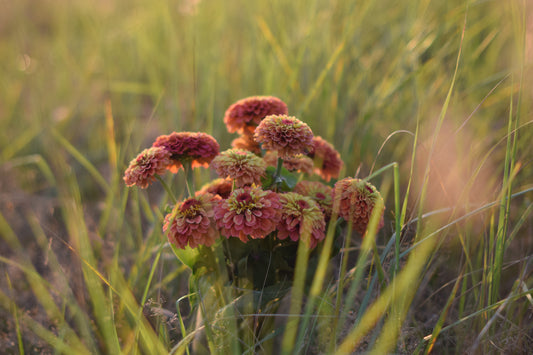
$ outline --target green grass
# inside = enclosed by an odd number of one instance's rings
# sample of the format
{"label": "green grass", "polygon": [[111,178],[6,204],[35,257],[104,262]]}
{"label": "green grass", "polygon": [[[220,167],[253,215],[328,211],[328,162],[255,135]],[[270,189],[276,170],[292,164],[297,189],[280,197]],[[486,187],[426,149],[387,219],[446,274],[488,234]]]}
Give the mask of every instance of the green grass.
{"label": "green grass", "polygon": [[[290,310],[298,314],[275,320],[295,328],[279,329],[276,338],[284,352],[347,352],[358,344],[358,351],[411,353],[518,352],[533,345],[533,328],[529,319],[533,305],[532,242],[532,100],[531,7],[526,1],[305,1],[165,1],[23,1],[0,1],[0,310],[2,347],[13,354],[51,349],[58,353],[159,353],[188,351],[184,345],[194,338],[194,313],[183,299],[176,310],[176,301],[188,294],[188,271],[174,256],[161,231],[163,211],[170,200],[159,186],[146,190],[126,189],[121,178],[129,161],[158,135],[180,130],[210,132],[226,150],[234,136],[226,131],[222,118],[227,107],[240,98],[255,95],[274,95],[288,103],[289,113],[308,123],[314,132],[335,144],[345,162],[345,176],[369,177],[385,199],[385,227],[377,233],[376,242],[352,240],[333,272],[326,268],[330,246],[326,246],[308,296],[303,297],[299,285]],[[185,179],[180,175],[170,182],[174,191],[184,191]],[[212,176],[206,170],[197,173],[196,179],[206,183]]]}

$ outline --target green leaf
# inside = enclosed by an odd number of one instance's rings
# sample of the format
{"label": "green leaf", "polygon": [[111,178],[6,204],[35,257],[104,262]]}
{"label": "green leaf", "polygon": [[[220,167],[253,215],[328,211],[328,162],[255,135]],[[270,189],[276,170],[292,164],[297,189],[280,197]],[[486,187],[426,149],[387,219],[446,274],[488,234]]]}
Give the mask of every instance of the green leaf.
{"label": "green leaf", "polygon": [[267,189],[271,187],[273,185],[274,181],[275,167],[267,167],[265,176],[262,177],[261,180],[262,185],[263,189]]}
{"label": "green leaf", "polygon": [[200,254],[198,248],[193,249],[188,246],[184,249],[179,248],[174,245],[175,244],[170,243],[171,247],[173,251],[177,257],[183,264],[187,266],[192,270],[194,269],[194,266],[199,258]]}
{"label": "green leaf", "polygon": [[280,186],[282,191],[288,192],[293,190],[298,181],[298,176],[290,172],[286,169],[282,168],[280,177],[282,181]]}

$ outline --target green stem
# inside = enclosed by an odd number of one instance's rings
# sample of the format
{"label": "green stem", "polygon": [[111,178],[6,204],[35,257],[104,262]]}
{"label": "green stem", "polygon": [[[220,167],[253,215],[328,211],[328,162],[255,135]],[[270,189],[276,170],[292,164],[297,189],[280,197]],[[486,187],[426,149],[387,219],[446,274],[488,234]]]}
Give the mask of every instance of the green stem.
{"label": "green stem", "polygon": [[162,185],[174,204],[178,203],[170,188],[166,182],[158,175],[155,175],[157,179]]}
{"label": "green stem", "polygon": [[281,176],[281,171],[283,163],[283,159],[279,157],[278,157],[276,170],[273,179],[274,177],[274,191],[276,191],[277,193],[278,188],[282,181]]}
{"label": "green stem", "polygon": [[185,174],[186,192],[187,190],[188,197],[190,197],[194,196],[193,192],[194,188],[194,181],[193,177],[191,163],[187,162],[183,164],[183,166]]}

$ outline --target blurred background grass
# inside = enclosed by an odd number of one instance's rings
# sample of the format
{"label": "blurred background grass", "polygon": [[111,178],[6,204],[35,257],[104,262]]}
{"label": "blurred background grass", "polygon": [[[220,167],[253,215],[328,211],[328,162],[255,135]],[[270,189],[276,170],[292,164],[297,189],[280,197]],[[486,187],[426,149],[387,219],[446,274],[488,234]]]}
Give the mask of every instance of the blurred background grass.
{"label": "blurred background grass", "polygon": [[[145,267],[160,243],[160,217],[153,210],[159,203],[160,189],[127,193],[120,178],[129,161],[159,135],[175,131],[204,131],[213,135],[225,150],[234,136],[226,132],[222,119],[228,105],[250,95],[274,95],[288,103],[289,113],[307,122],[315,133],[334,143],[346,163],[346,175],[366,176],[371,170],[395,161],[400,165],[402,192],[411,181],[409,216],[414,218],[426,161],[432,166],[425,212],[444,207],[469,209],[469,202],[486,203],[497,199],[502,189],[509,128],[519,127],[513,158],[518,170],[512,184],[514,192],[532,188],[531,74],[533,30],[530,4],[525,1],[342,1],[231,1],[187,0],[128,1],[4,0],[0,4],[0,134],[2,229],[1,255],[16,261],[24,252],[47,281],[47,248],[74,264],[71,278],[81,286],[80,261],[59,239],[77,248],[81,247],[73,223],[79,222],[103,271],[114,263],[121,268],[138,303],[146,292],[151,298],[162,292],[170,297],[170,304],[186,292],[182,283],[172,279],[184,273],[173,259],[165,263],[158,285],[145,289],[150,269]],[[517,237],[506,245],[506,261],[516,262],[532,256],[531,192],[514,200],[509,211],[509,228]],[[451,238],[451,249],[435,257],[463,262],[477,256],[472,269],[483,266],[483,257]],[[455,233],[476,240],[488,238],[485,229],[491,218],[479,217],[475,222],[457,225]],[[386,174],[376,182],[386,196],[388,217],[384,234],[392,234],[392,180]],[[17,273],[5,261],[0,279],[4,290]],[[457,64],[457,73],[448,108],[442,111]],[[30,309],[32,295],[20,300],[20,309]],[[28,292],[27,286],[13,285],[15,291]],[[442,125],[437,121],[441,112],[445,113]],[[428,153],[435,136],[435,152]]]}

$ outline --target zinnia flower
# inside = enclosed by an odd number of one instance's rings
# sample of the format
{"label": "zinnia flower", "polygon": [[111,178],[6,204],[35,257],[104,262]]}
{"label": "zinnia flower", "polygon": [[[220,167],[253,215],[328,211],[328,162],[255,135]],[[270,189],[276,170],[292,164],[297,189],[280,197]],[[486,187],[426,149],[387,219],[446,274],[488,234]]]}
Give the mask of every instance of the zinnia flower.
{"label": "zinnia flower", "polygon": [[333,190],[331,187],[324,184],[318,181],[310,181],[304,180],[297,183],[293,191],[302,195],[309,197],[319,204],[319,206],[326,218],[326,222],[331,216],[332,212],[333,197],[332,194]]}
{"label": "zinnia flower", "polygon": [[248,242],[248,236],[254,239],[261,239],[275,230],[280,218],[280,211],[281,207],[278,194],[269,190],[265,191],[258,187],[245,187],[243,188],[234,190],[228,199],[221,201],[215,208],[215,219],[218,227],[223,235],[227,237],[237,237],[244,242]]}
{"label": "zinnia flower", "polygon": [[[355,178],[346,178],[338,181],[335,185],[333,190],[334,198],[334,208],[339,210],[339,215],[348,222],[353,224],[353,228],[363,236],[368,225],[371,214],[377,200],[382,200],[380,193],[372,184],[363,180]],[[383,210],[379,224],[378,229],[384,226],[383,215]]]}
{"label": "zinnia flower", "polygon": [[313,147],[307,155],[313,159],[316,171],[324,180],[329,181],[333,178],[337,178],[343,165],[340,155],[330,143],[318,136],[314,136],[312,143]]}
{"label": "zinnia flower", "polygon": [[219,178],[215,179],[209,183],[204,185],[197,193],[199,194],[204,193],[210,193],[215,195],[219,195],[220,197],[224,199],[228,198],[232,191],[233,185],[233,181],[230,179],[225,179]]}
{"label": "zinnia flower", "polygon": [[231,146],[234,148],[247,150],[257,155],[261,155],[261,148],[259,144],[253,138],[253,134],[242,134],[241,136],[237,138],[232,141]]}
{"label": "zinnia flower", "polygon": [[225,112],[224,121],[230,133],[236,132],[243,133],[252,133],[263,118],[269,115],[287,114],[288,112],[287,105],[281,100],[272,96],[253,96],[238,101],[231,105]]}
{"label": "zinnia flower", "polygon": [[308,243],[310,248],[314,248],[319,242],[325,238],[325,218],[317,203],[310,198],[293,192],[280,194],[280,200],[283,206],[281,219],[278,225],[278,232],[277,237],[282,240],[288,237],[293,241],[297,241],[301,238],[305,238],[304,242]]}
{"label": "zinnia flower", "polygon": [[280,157],[284,158],[308,152],[312,149],[312,144],[313,134],[309,126],[295,117],[283,115],[273,115],[265,117],[256,129],[254,135],[254,139],[258,142],[263,144],[262,148],[266,150],[273,150],[277,151]]}
{"label": "zinnia flower", "polygon": [[134,159],[130,162],[129,166],[126,170],[123,178],[127,186],[131,186],[136,185],[142,188],[145,188],[154,181],[156,175],[161,175],[165,172],[167,167],[171,164],[170,157],[170,153],[162,148],[150,148],[144,150]]}
{"label": "zinnia flower", "polygon": [[213,158],[219,154],[219,145],[213,137],[203,132],[174,132],[169,135],[165,135],[159,136],[153,144],[153,147],[162,147],[171,153],[172,164],[168,168],[175,174],[184,163],[191,163],[192,167],[202,166],[207,167]]}
{"label": "zinnia flower", "polygon": [[[289,171],[297,171],[309,174],[313,174],[313,161],[308,157],[304,155],[301,154],[283,159],[283,166]],[[268,166],[277,166],[278,157],[276,152],[270,151],[265,154],[263,158]]]}
{"label": "zinnia flower", "polygon": [[254,183],[259,185],[261,182],[261,177],[265,174],[266,166],[265,162],[259,157],[248,151],[240,149],[230,149],[223,152],[213,159],[211,165],[220,177],[234,179],[236,187],[240,187]]}
{"label": "zinnia flower", "polygon": [[187,199],[175,205],[171,213],[166,215],[163,230],[164,232],[168,232],[168,240],[179,248],[184,249],[188,244],[192,249],[200,245],[210,246],[214,244],[218,235],[213,218],[214,214],[213,206],[220,197],[208,193],[204,193]]}

